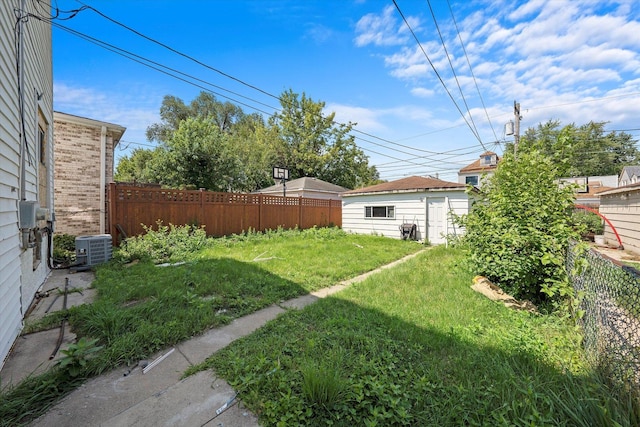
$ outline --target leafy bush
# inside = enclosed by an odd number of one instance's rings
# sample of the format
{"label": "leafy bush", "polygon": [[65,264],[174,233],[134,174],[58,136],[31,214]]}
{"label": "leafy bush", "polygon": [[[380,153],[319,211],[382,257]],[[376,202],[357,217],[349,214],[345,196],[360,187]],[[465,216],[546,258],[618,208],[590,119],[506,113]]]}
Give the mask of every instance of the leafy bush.
{"label": "leafy bush", "polygon": [[585,211],[579,210],[581,211],[575,211],[572,215],[572,222],[577,232],[582,235],[590,234],[599,235],[603,234],[604,230],[604,226],[602,218],[593,212]]}
{"label": "leafy bush", "polygon": [[53,257],[55,261],[64,265],[69,265],[76,261],[75,246],[75,238],[76,236],[68,234],[59,234],[53,236]]}
{"label": "leafy bush", "polygon": [[574,200],[574,193],[571,187],[561,188],[555,181],[557,174],[556,166],[547,158],[536,151],[520,154],[517,159],[511,154],[505,155],[494,175],[488,179],[468,215],[456,218],[457,224],[467,228],[463,241],[470,250],[470,264],[475,273],[486,276],[515,297],[530,299],[538,303],[562,299],[572,295],[572,288],[569,284],[565,267],[565,259],[569,238],[576,238],[577,234],[572,226],[571,216]]}
{"label": "leafy bush", "polygon": [[146,233],[144,235],[127,238],[116,252],[114,258],[125,262],[137,259],[148,259],[156,263],[183,260],[188,255],[205,247],[207,240],[206,234],[204,228],[189,225],[177,226],[170,224],[167,226],[158,221],[156,231],[151,227],[143,225]]}

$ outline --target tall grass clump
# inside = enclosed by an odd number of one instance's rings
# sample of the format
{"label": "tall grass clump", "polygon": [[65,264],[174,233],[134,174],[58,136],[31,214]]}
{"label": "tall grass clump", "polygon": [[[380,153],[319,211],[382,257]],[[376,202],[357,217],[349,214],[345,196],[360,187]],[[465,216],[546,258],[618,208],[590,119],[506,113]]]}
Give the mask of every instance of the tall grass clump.
{"label": "tall grass clump", "polygon": [[127,238],[116,251],[114,259],[126,262],[137,259],[148,260],[157,263],[183,260],[191,254],[205,247],[207,238],[204,228],[190,225],[177,226],[172,224],[163,225],[162,221],[158,221],[155,228],[144,225],[145,234]]}

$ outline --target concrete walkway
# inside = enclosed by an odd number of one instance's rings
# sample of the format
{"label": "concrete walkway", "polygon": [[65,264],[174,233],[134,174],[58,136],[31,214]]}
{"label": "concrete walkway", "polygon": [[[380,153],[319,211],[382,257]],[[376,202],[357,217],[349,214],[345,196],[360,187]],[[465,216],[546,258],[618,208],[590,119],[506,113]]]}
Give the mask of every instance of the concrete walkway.
{"label": "concrete walkway", "polygon": [[[184,379],[180,378],[188,367],[202,362],[212,354],[239,338],[251,333],[289,309],[301,309],[321,298],[336,293],[351,284],[360,281],[377,272],[394,266],[418,255],[420,251],[392,263],[334,286],[275,305],[238,319],[226,326],[209,331],[155,355],[149,362],[159,361],[144,373],[141,367],[118,369],[90,380],[62,400],[45,414],[31,424],[35,427],[63,426],[67,427],[106,426],[208,426],[224,427],[258,426],[257,417],[245,408],[241,401],[235,398],[236,392],[223,380],[216,377],[213,371],[204,371]],[[15,349],[0,373],[4,385],[7,378],[21,379],[28,373],[46,368],[44,364],[53,347],[50,336],[37,336],[33,334],[24,339],[19,339]],[[55,283],[57,288],[64,272],[54,271],[48,282]],[[14,354],[24,356],[30,354],[33,361],[19,365]],[[43,300],[38,306],[45,308],[51,303]],[[30,350],[24,350],[25,342],[29,342]],[[78,282],[75,277],[71,277],[70,282]]]}

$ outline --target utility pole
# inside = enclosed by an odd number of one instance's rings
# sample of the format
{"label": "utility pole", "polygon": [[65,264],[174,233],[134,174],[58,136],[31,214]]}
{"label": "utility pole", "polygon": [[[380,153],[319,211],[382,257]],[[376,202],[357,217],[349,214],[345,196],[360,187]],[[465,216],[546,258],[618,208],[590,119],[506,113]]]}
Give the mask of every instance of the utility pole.
{"label": "utility pole", "polygon": [[520,121],[522,117],[521,118],[520,111],[520,103],[514,101],[514,114],[515,120],[514,143],[514,157],[517,157],[517,150],[520,137]]}

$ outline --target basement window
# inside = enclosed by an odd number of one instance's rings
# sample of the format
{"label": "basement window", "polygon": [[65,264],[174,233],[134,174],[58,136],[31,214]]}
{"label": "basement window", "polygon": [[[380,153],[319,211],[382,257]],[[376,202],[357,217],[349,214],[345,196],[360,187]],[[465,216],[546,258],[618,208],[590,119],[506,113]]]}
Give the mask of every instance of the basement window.
{"label": "basement window", "polygon": [[365,206],[365,218],[386,218],[391,219],[395,218],[395,206]]}

